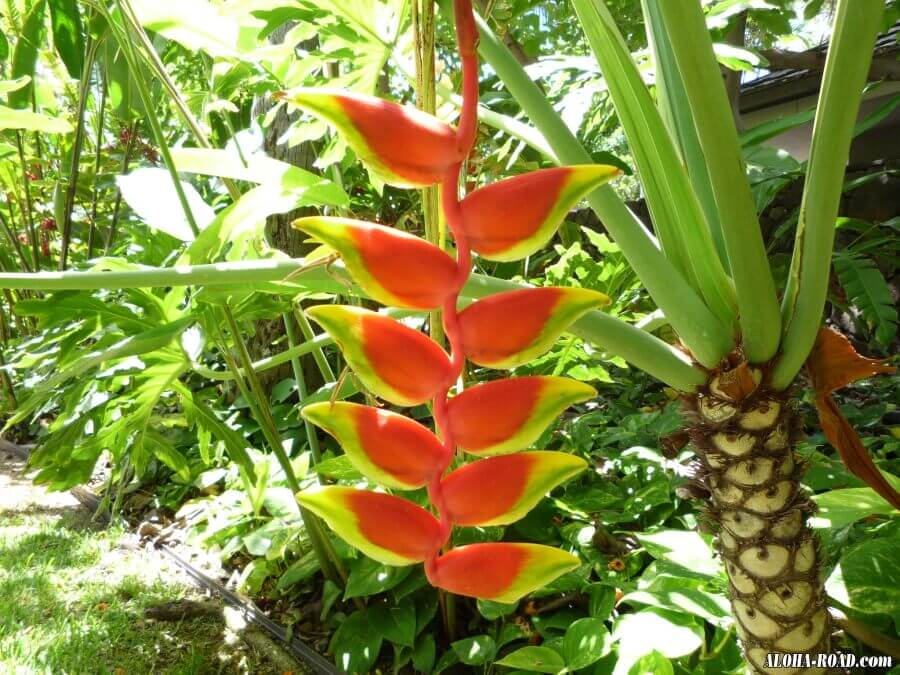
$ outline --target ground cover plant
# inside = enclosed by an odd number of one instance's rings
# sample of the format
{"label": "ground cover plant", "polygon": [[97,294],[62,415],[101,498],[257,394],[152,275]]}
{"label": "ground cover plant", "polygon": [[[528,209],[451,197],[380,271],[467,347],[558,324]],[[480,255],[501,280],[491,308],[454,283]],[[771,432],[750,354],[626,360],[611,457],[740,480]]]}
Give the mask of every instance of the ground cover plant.
{"label": "ground cover plant", "polygon": [[[841,196],[865,183],[844,180],[850,143],[893,106],[856,121],[864,90],[877,87],[872,55],[876,35],[896,19],[894,4],[873,0],[796,3],[661,1],[490,2],[401,0],[77,3],[9,0],[4,15],[3,183],[2,326],[7,433],[38,442],[31,461],[40,482],[61,490],[90,480],[102,456],[112,467],[102,494],[113,512],[163,509],[233,567],[233,581],[348,671],[717,672],[764,671],[766,653],[893,652],[896,629],[897,492],[896,384],[888,359],[896,342],[896,223],[839,218]],[[783,37],[816,20],[831,28],[816,110],[740,134],[722,67],[751,69]],[[811,151],[805,163],[772,155],[761,142],[814,116]],[[761,212],[799,175],[803,178],[800,206],[771,232],[760,227]],[[584,199],[598,219],[579,226],[571,212]],[[823,323],[844,311],[853,341]],[[737,24],[752,43],[722,47]],[[647,223],[623,199],[643,196]]]}

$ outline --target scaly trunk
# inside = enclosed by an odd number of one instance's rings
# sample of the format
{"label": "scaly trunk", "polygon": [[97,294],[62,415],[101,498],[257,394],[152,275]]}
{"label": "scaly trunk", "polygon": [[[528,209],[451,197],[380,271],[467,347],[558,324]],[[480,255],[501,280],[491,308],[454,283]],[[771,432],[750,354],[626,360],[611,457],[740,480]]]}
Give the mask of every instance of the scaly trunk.
{"label": "scaly trunk", "polygon": [[701,460],[700,483],[710,495],[706,511],[717,532],[717,548],[725,564],[737,632],[751,672],[788,674],[823,671],[798,668],[766,669],[767,653],[829,653],[832,624],[827,608],[817,540],[806,522],[813,506],[800,482],[805,467],[795,454],[797,416],[788,395],[767,389],[763,370],[741,365],[712,375],[705,390],[687,399],[690,438]]}

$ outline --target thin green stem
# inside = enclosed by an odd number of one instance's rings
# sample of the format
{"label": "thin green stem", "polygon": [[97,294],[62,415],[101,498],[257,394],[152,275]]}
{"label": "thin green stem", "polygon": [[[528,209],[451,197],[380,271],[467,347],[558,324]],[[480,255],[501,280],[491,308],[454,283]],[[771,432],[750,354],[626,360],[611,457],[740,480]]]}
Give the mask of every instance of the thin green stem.
{"label": "thin green stem", "polygon": [[92,199],[89,225],[87,258],[92,259],[94,253],[96,234],[96,223],[99,201],[98,179],[101,165],[106,103],[108,91],[106,81],[100,76],[101,96],[99,104],[94,169],[94,183],[92,187]]}
{"label": "thin green stem", "polygon": [[313,358],[317,365],[325,383],[334,383],[336,379],[335,375],[321,347],[327,344],[331,344],[332,340],[327,334],[323,334],[316,336],[312,327],[308,319],[303,312],[301,307],[294,305],[292,307],[292,313],[300,328],[306,342],[305,344],[314,344],[312,351]]}
{"label": "thin green stem", "polygon": [[[321,460],[321,450],[314,426],[308,420],[303,419],[304,427],[314,464],[318,464]],[[291,362],[300,401],[302,402],[308,395],[303,369],[298,356],[292,356]],[[296,330],[291,312],[283,312],[282,317],[285,327],[290,348],[294,349],[298,346]]]}
{"label": "thin green stem", "polygon": [[[180,180],[158,117],[132,43],[131,34],[127,26],[122,26],[117,33],[118,40],[128,63],[131,74],[140,97],[150,126],[164,162],[172,180],[174,188],[188,224],[192,232],[195,236],[199,234],[199,230]],[[117,4],[122,14],[127,13],[123,6],[127,4],[127,0],[117,0]],[[109,16],[111,27],[116,25]]]}
{"label": "thin green stem", "polygon": [[24,193],[24,197],[25,209],[19,209],[25,211],[28,228],[28,235],[32,249],[33,265],[34,270],[40,269],[40,263],[37,233],[35,227],[32,202],[29,187],[29,181],[21,132],[17,130],[15,134],[17,150],[21,168],[22,182]]}
{"label": "thin green stem", "polygon": [[72,230],[72,218],[80,170],[80,162],[82,150],[84,144],[85,122],[85,115],[87,108],[87,103],[91,90],[91,75],[99,43],[94,41],[89,31],[87,41],[87,49],[80,83],[76,123],[67,185],[66,187],[63,220],[61,224],[61,247],[59,261],[59,270],[66,270]]}
{"label": "thin green stem", "polygon": [[[243,395],[260,425],[261,430],[284,473],[289,487],[294,494],[300,492],[300,486],[292,465],[286,453],[269,407],[267,398],[253,369],[248,350],[242,338],[239,327],[230,308],[225,306],[223,313],[247,380],[246,384],[238,374],[238,370],[232,359],[229,365],[234,373]],[[312,546],[324,575],[329,579],[337,583],[339,578],[346,583],[347,574],[319,520],[297,502],[297,506]]]}

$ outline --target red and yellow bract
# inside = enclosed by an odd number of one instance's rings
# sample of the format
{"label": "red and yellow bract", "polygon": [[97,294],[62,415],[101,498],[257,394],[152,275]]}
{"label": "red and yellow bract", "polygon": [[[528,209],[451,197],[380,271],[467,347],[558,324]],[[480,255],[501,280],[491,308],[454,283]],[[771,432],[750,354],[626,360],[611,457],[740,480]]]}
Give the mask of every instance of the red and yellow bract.
{"label": "red and yellow bract", "polygon": [[[338,535],[374,559],[393,566],[423,562],[430,583],[453,593],[503,602],[512,602],[580,565],[576,555],[537,544],[495,543],[451,548],[452,526],[504,525],[523,517],[545,494],[584,469],[587,462],[564,452],[525,451],[568,406],[591,399],[596,392],[587,384],[559,377],[525,377],[497,380],[452,393],[467,359],[490,368],[513,368],[543,354],[576,319],[608,302],[602,294],[574,288],[539,288],[503,293],[476,302],[458,313],[458,296],[471,271],[471,247],[488,259],[509,260],[525,257],[548,241],[566,213],[586,193],[619,173],[613,166],[582,166],[550,169],[499,181],[460,200],[458,194],[463,160],[470,155],[476,137],[478,84],[476,49],[477,32],[470,0],[454,0],[459,51],[463,67],[463,101],[458,130],[418,111],[363,96],[306,90],[287,95],[293,103],[333,123],[368,168],[391,184],[406,187],[441,183],[442,210],[457,246],[455,260],[430,242],[380,225],[342,218],[311,217],[298,220],[295,225],[340,254],[352,279],[367,295],[385,304],[420,310],[440,308],[450,355],[423,334],[387,316],[356,307],[325,305],[306,310],[333,338],[363,385],[373,394],[402,407],[431,401],[437,434],[397,413],[351,403],[320,403],[305,407],[303,416],[336,438],[355,467],[372,482],[395,490],[426,487],[435,515],[400,497],[346,487],[330,487],[297,496],[305,507],[321,516]],[[463,465],[447,474],[459,448],[475,455],[501,455]]]}

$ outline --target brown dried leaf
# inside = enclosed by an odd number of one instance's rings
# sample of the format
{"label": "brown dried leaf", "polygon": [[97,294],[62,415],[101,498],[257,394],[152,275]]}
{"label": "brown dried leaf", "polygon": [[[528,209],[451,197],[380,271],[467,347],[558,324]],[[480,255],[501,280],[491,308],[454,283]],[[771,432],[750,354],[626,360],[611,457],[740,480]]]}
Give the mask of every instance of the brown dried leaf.
{"label": "brown dried leaf", "polygon": [[837,449],[843,462],[851,472],[863,480],[894,507],[900,509],[900,495],[886,480],[876,467],[856,432],[844,416],[831,396],[832,392],[860,379],[881,373],[892,373],[896,369],[887,365],[884,361],[865,358],[859,355],[845,336],[830,328],[822,328],[807,363],[807,368],[815,390],[817,407],[823,431],[831,444]]}
{"label": "brown dried leaf", "polygon": [[748,363],[744,361],[731,370],[721,373],[719,377],[719,389],[732,401],[738,402],[742,401],[756,390],[757,384]]}

